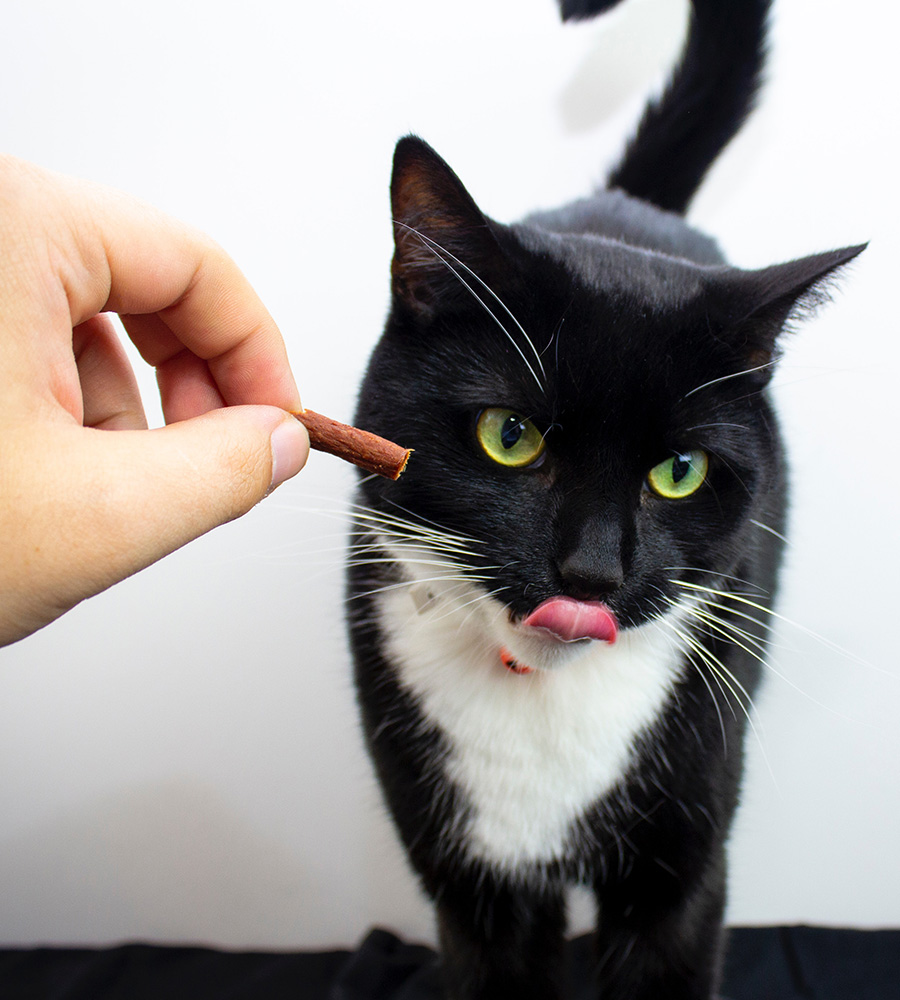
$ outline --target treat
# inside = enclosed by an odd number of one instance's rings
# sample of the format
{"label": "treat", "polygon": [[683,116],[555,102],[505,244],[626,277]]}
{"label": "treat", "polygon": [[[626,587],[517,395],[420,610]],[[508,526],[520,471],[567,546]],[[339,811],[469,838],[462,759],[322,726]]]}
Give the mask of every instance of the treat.
{"label": "treat", "polygon": [[311,448],[334,455],[352,463],[365,470],[393,480],[397,480],[406,467],[411,451],[369,432],[335,421],[308,409],[291,413],[308,429]]}

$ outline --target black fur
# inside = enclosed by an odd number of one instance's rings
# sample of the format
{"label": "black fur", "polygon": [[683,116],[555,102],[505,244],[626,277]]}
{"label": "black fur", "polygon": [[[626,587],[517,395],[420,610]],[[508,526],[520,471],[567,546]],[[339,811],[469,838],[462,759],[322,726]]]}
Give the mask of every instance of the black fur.
{"label": "black fur", "polygon": [[563,20],[578,20],[593,17],[617,5],[622,0],[561,0],[560,4]]}
{"label": "black fur", "polygon": [[[682,58],[661,98],[650,104],[620,164],[610,174],[608,185],[673,212],[684,213],[715,158],[737,132],[755,104],[765,55],[766,24],[772,0],[693,0],[689,34]],[[620,0],[561,0],[563,19],[589,17],[613,7]]]}
{"label": "black fur", "polygon": [[[785,322],[800,306],[815,302],[829,277],[862,249],[854,247],[752,272],[729,267],[714,242],[659,206],[682,211],[711,160],[746,114],[758,76],[765,2],[698,2],[685,59],[659,109],[648,113],[616,176],[619,188],[508,227],[485,217],[450,168],[426,144],[410,136],[397,145],[391,187],[396,242],[391,312],[361,388],[357,423],[416,450],[400,481],[363,480],[360,502],[387,519],[404,518],[427,533],[436,527],[481,542],[455,558],[463,573],[487,578],[484,589],[498,589],[513,621],[557,594],[603,599],[625,629],[641,628],[693,585],[721,591],[718,628],[695,620],[687,627],[735,678],[730,691],[689,655],[655,724],[637,737],[632,766],[616,787],[586,810],[556,858],[523,863],[512,873],[472,857],[465,835],[472,805],[445,772],[452,744],[404,683],[390,655],[377,590],[404,586],[404,569],[392,559],[368,517],[360,519],[349,576],[350,630],[364,730],[383,790],[412,864],[437,908],[448,995],[457,1000],[553,1000],[566,989],[560,959],[565,923],[564,888],[576,880],[593,886],[599,902],[597,986],[603,1000],[710,1000],[718,981],[725,886],[725,842],[739,793],[746,700],[758,685],[766,628],[764,612],[748,616],[741,593],[765,610],[774,596],[787,500],[782,446],[766,389]],[[505,405],[529,416],[547,438],[546,459],[536,468],[513,470],[493,464],[476,444],[474,428],[480,410]],[[709,479],[693,496],[670,502],[647,491],[646,473],[674,451],[700,448],[710,455]],[[717,38],[711,85],[697,82],[711,37]],[[584,16],[613,5],[564,3],[565,16]],[[689,92],[703,95],[686,130],[679,122]],[[533,338],[534,353],[498,299]]]}

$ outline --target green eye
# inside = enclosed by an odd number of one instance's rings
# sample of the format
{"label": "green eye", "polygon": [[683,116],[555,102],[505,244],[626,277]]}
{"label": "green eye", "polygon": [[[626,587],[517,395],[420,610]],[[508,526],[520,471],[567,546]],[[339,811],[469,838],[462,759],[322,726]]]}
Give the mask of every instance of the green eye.
{"label": "green eye", "polygon": [[654,492],[667,499],[680,499],[688,496],[697,491],[706,478],[709,462],[707,454],[700,450],[694,450],[689,452],[675,455],[654,467],[648,474],[648,482]]}
{"label": "green eye", "polygon": [[540,432],[532,422],[512,410],[500,408],[487,408],[480,414],[476,427],[476,434],[481,447],[492,460],[507,467],[524,467],[532,464],[540,457],[544,450],[544,441]]}

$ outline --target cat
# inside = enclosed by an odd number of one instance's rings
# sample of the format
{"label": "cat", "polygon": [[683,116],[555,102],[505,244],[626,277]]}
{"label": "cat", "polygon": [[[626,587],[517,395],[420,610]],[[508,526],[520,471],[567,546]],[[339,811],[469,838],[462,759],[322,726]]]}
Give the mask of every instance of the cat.
{"label": "cat", "polygon": [[[435,903],[446,995],[454,1000],[555,1000],[564,992],[565,894],[571,883],[593,888],[598,904],[596,991],[605,1000],[710,1000],[717,988],[722,960],[727,838],[738,795],[751,699],[759,682],[783,541],[787,495],[784,449],[767,390],[785,328],[825,298],[830,280],[864,248],[851,247],[753,271],[728,266],[713,239],[689,227],[683,216],[705,173],[754,105],[763,60],[769,0],[693,0],[689,38],[666,91],[646,111],[606,189],[562,208],[502,226],[483,214],[449,166],[422,140],[408,135],[396,146],[391,187],[395,243],[390,314],[361,384],[356,423],[415,450],[408,469],[398,482],[362,479],[348,570],[348,622],[363,729],[388,807],[422,886]],[[588,17],[615,5],[615,0],[562,0],[563,17]]]}

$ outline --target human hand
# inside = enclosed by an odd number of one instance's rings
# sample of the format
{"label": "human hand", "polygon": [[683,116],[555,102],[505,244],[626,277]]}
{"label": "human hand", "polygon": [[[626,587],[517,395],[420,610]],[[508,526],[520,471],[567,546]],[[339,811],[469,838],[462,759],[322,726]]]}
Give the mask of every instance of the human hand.
{"label": "human hand", "polygon": [[[121,193],[50,173],[10,157],[0,159],[0,645],[19,640],[80,603],[214,527],[240,515],[303,466],[309,449],[305,429],[284,410],[299,410],[301,404],[278,328],[235,264],[208,238]],[[116,312],[143,358],[156,369],[166,427],[149,431],[133,372],[106,312]]]}

